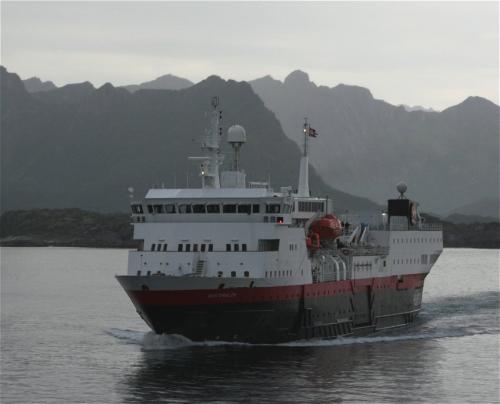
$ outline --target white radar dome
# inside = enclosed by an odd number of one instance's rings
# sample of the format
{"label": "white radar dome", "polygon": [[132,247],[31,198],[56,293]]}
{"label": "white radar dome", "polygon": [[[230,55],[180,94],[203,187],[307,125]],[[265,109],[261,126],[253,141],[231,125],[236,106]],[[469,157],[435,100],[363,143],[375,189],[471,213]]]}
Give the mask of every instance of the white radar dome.
{"label": "white radar dome", "polygon": [[232,125],[228,130],[228,136],[227,141],[230,143],[245,143],[246,141],[246,132],[244,128],[242,126],[238,125]]}
{"label": "white radar dome", "polygon": [[404,182],[402,181],[397,184],[397,190],[402,196],[407,190],[407,184]]}

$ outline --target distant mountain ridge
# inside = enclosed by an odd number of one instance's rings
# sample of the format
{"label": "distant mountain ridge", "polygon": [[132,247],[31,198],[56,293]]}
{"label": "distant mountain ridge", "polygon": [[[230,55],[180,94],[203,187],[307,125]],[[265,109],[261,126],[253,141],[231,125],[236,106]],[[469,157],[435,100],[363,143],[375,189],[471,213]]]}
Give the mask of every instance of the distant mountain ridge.
{"label": "distant mountain ridge", "polygon": [[304,117],[308,117],[311,124],[319,134],[310,147],[310,161],[327,183],[350,193],[357,193],[382,203],[392,191],[393,184],[403,180],[408,183],[408,196],[420,201],[425,208],[442,214],[470,202],[473,195],[490,197],[499,195],[499,106],[481,97],[470,97],[458,105],[448,108],[441,112],[430,112],[422,110],[408,111],[402,106],[396,106],[374,98],[368,89],[360,87],[341,84],[331,88],[314,84],[305,72],[294,71],[282,82],[269,76],[250,81],[251,86],[280,121],[287,136],[300,146],[302,142],[301,128]]}
{"label": "distant mountain ridge", "polygon": [[[330,186],[341,189],[350,194],[357,194],[374,199],[381,203],[394,193],[394,184],[404,179],[409,185],[408,196],[421,201],[424,210],[433,211],[445,216],[453,213],[455,208],[472,203],[472,196],[498,197],[500,180],[498,171],[499,129],[498,124],[499,106],[481,97],[469,97],[463,102],[439,112],[420,107],[396,106],[374,98],[370,91],[363,87],[341,84],[332,88],[314,84],[305,72],[295,71],[287,76],[283,82],[268,75],[250,82],[253,90],[277,117],[286,135],[301,148],[302,144],[301,128],[305,115],[320,135],[310,143],[311,163]],[[80,104],[98,89],[87,82],[65,86],[57,90],[33,95],[42,102],[66,104]],[[157,89],[173,86],[171,78],[179,79],[184,90],[196,86],[188,80],[167,74],[152,81],[120,88],[133,92],[144,88]],[[108,84],[108,90],[115,95],[117,88]],[[465,213],[470,216],[483,214],[479,211]]]}
{"label": "distant mountain ridge", "polygon": [[144,82],[138,85],[131,85],[121,86],[131,92],[134,92],[143,89],[151,89],[174,90],[179,90],[191,87],[194,83],[186,79],[171,74],[167,74],[159,77],[155,79],[150,81]]}
{"label": "distant mountain ridge", "polygon": [[[143,90],[132,93],[123,88],[117,88],[108,83],[96,89],[89,83],[72,84],[46,92],[28,93],[18,76],[0,67],[0,80],[2,99],[1,119],[2,141],[1,156],[2,172],[1,209],[64,208],[72,207],[98,211],[128,211],[128,187],[133,186],[139,198],[154,183],[172,187],[186,184],[188,179],[190,186],[199,186],[197,166],[188,160],[187,156],[199,153],[199,137],[209,125],[207,113],[212,95],[219,95],[224,113],[225,129],[236,122],[246,128],[248,141],[241,153],[241,164],[248,174],[248,180],[264,180],[271,176],[272,185],[276,188],[288,185],[297,186],[300,149],[285,136],[275,116],[245,82],[225,81],[216,76],[212,76],[184,90]],[[379,210],[380,207],[367,199],[353,196],[331,188],[311,168],[310,183],[313,194],[330,196],[338,210]]]}
{"label": "distant mountain ridge", "polygon": [[24,80],[23,81],[24,86],[28,92],[32,93],[44,91],[49,91],[54,89],[57,88],[53,82],[51,81],[42,81],[40,78],[36,77],[32,77]]}

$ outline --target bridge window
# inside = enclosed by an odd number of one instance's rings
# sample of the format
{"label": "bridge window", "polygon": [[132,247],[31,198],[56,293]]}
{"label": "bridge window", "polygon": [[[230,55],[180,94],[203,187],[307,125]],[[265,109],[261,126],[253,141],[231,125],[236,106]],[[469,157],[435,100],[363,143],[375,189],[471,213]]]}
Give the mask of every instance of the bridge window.
{"label": "bridge window", "polygon": [[236,213],[237,207],[236,209],[236,204],[224,204],[223,207],[223,213]]}
{"label": "bridge window", "polygon": [[253,213],[260,213],[260,205],[258,204],[254,204],[253,203],[252,208]]}
{"label": "bridge window", "polygon": [[153,213],[153,206],[151,205],[147,205],[148,213]]}
{"label": "bridge window", "polygon": [[160,214],[164,212],[163,207],[163,205],[162,205],[156,204],[158,205],[153,205],[154,213]]}
{"label": "bridge window", "polygon": [[239,251],[239,244],[234,244],[233,248],[234,246],[234,251],[237,252]]}
{"label": "bridge window", "polygon": [[178,244],[178,252],[182,252],[183,250],[183,244]]}
{"label": "bridge window", "polygon": [[176,213],[176,208],[175,204],[168,204],[166,205],[165,206],[165,213],[170,214]]}
{"label": "bridge window", "polygon": [[302,212],[320,212],[324,210],[324,203],[322,202],[308,201],[299,201],[298,204],[298,210]]}
{"label": "bridge window", "polygon": [[132,211],[133,213],[138,214],[142,214],[143,212],[143,208],[141,204],[133,204],[135,205],[131,205]]}
{"label": "bridge window", "polygon": [[205,252],[206,250],[206,244],[201,244],[201,252]]}
{"label": "bridge window", "polygon": [[198,252],[198,244],[193,244],[193,250],[194,252]]}
{"label": "bridge window", "polygon": [[238,205],[238,213],[243,214],[250,214],[251,212],[251,205],[249,204],[242,204]]}
{"label": "bridge window", "polygon": [[156,251],[161,251],[161,244],[158,244],[157,247]]}
{"label": "bridge window", "polygon": [[209,204],[206,206],[207,212],[208,213],[220,213],[220,205],[216,204]]}
{"label": "bridge window", "polygon": [[163,244],[163,251],[166,252],[167,250],[167,244]]}
{"label": "bridge window", "polygon": [[249,271],[245,271],[244,274],[245,277],[249,277]]}
{"label": "bridge window", "polygon": [[258,250],[261,251],[278,251],[279,249],[279,239],[259,239],[258,242]]}
{"label": "bridge window", "polygon": [[185,250],[186,252],[190,252],[191,250],[191,246],[190,244],[186,244]]}
{"label": "bridge window", "polygon": [[151,247],[151,251],[155,251],[155,247],[156,245],[154,242]]}
{"label": "bridge window", "polygon": [[208,251],[211,252],[213,251],[213,244],[209,244],[208,247]]}
{"label": "bridge window", "polygon": [[204,204],[193,204],[192,207],[193,213],[206,213],[206,209]]}
{"label": "bridge window", "polygon": [[266,213],[280,213],[280,208],[281,208],[280,204],[269,204],[267,205],[266,206]]}
{"label": "bridge window", "polygon": [[180,213],[190,213],[192,212],[191,205],[187,204],[180,204],[178,207],[179,214]]}
{"label": "bridge window", "polygon": [[246,252],[247,250],[247,244],[242,244],[242,251]]}
{"label": "bridge window", "polygon": [[231,244],[226,244],[226,251],[229,252],[231,251]]}
{"label": "bridge window", "polygon": [[236,271],[231,271],[231,277],[236,277]]}

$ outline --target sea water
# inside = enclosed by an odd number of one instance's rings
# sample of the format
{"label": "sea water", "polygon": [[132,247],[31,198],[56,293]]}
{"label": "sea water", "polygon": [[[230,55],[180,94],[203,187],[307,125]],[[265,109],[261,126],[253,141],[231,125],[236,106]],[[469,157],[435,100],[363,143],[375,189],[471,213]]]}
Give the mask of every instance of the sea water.
{"label": "sea water", "polygon": [[274,345],[258,345],[216,342],[195,343],[179,335],[158,336],[148,330],[113,275],[126,273],[127,250],[72,248],[1,248],[1,403],[135,403],[139,402],[218,403],[244,402],[325,403],[349,401],[392,402],[499,402],[500,325],[499,320],[499,250],[446,249],[426,280],[422,310],[415,325],[392,332],[365,337],[320,341],[303,341]]}

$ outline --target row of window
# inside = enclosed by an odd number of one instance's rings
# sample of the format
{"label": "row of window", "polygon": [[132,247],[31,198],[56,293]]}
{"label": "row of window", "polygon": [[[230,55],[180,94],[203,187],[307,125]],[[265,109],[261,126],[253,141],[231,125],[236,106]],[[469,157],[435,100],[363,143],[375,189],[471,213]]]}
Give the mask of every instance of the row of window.
{"label": "row of window", "polygon": [[[218,214],[222,213],[229,214],[243,214],[260,213],[260,204],[221,204],[217,203],[211,204],[159,204],[145,205],[149,214],[173,214],[177,213],[182,214]],[[291,206],[287,204],[283,205],[283,210],[281,204],[265,204],[265,213],[272,214],[281,213],[282,209],[284,213],[291,213]],[[144,210],[142,204],[133,204],[131,207],[133,214],[143,214]]]}
{"label": "row of window", "polygon": [[[223,271],[218,271],[217,274],[218,278],[223,277]],[[248,278],[249,276],[249,271],[244,271],[243,274],[243,276]],[[231,271],[231,277],[236,277],[237,275],[236,271]]]}
{"label": "row of window", "polygon": [[297,251],[298,249],[298,244],[289,244],[289,251]]}
{"label": "row of window", "polygon": [[[292,276],[292,270],[277,270],[275,271],[265,271],[265,277],[267,278],[288,277]],[[301,270],[301,275],[303,275],[303,270]]]}
{"label": "row of window", "polygon": [[[427,255],[422,255],[422,258],[404,258],[406,259],[400,258],[402,259],[397,258],[392,260],[392,263],[395,264],[399,265],[404,264],[421,264],[419,263],[426,264],[427,262]],[[424,259],[425,256],[425,261]]]}
{"label": "row of window", "polygon": [[[192,252],[190,251],[196,252],[200,251],[203,252],[207,251],[212,252],[213,250],[213,244],[198,244],[178,244],[177,252]],[[159,244],[153,243],[151,246],[151,251],[157,251],[157,252],[161,251],[166,252],[169,244],[157,243]]]}
{"label": "row of window", "polygon": [[299,201],[298,204],[298,210],[301,212],[323,212],[324,210],[324,204],[323,202],[303,201]]}
{"label": "row of window", "polygon": [[429,243],[441,242],[443,238],[439,237],[428,237],[430,238],[424,237],[405,237],[403,238],[395,238],[393,239],[393,243],[401,244],[402,243],[424,243],[431,242]]}
{"label": "row of window", "polygon": [[[234,243],[236,244],[228,244],[230,243],[226,244],[226,251],[229,252],[233,251],[235,252],[239,252],[240,250],[240,244]],[[247,244],[243,243],[242,245],[241,243],[241,251],[245,252],[246,250],[247,252]]]}
{"label": "row of window", "polygon": [[[196,243],[192,244],[188,243],[179,243],[177,249],[178,252],[207,252],[214,252],[214,244],[206,244],[204,243],[200,244]],[[279,239],[258,239],[258,251],[279,251]],[[248,251],[246,243],[238,244],[240,243],[226,243],[226,252],[244,252]],[[151,243],[151,251],[161,251],[166,252],[169,244],[163,243]]]}

